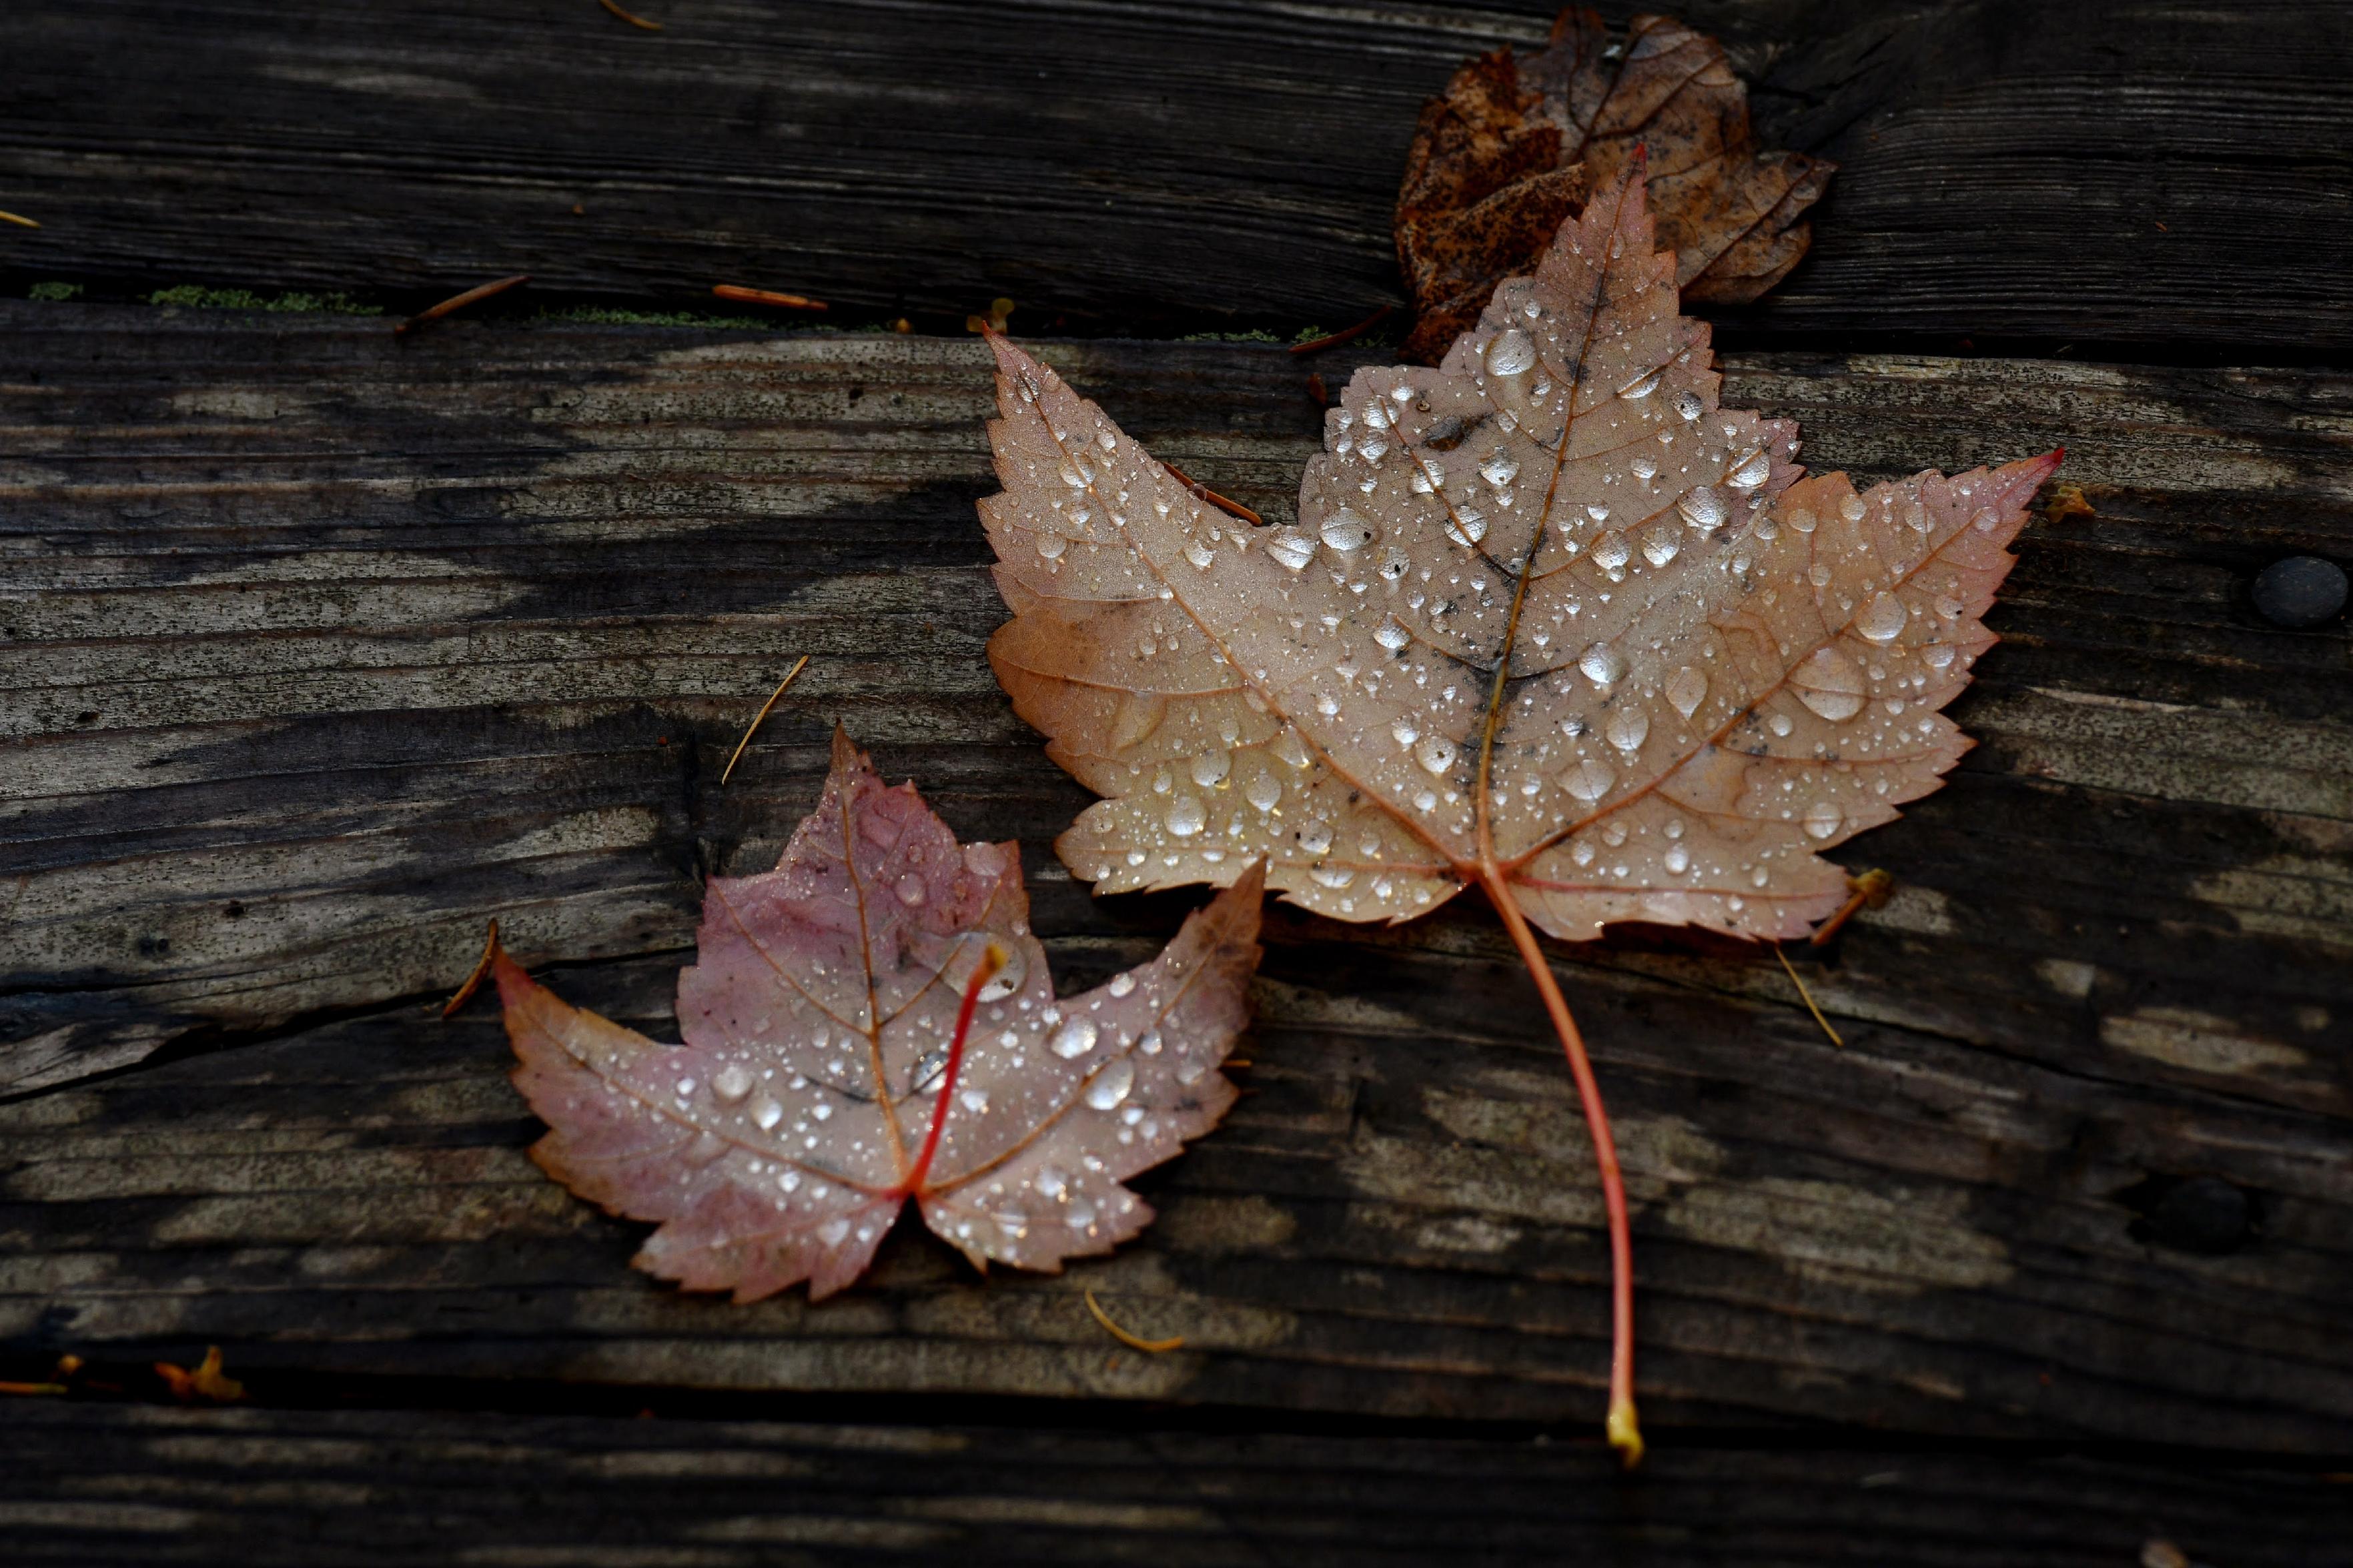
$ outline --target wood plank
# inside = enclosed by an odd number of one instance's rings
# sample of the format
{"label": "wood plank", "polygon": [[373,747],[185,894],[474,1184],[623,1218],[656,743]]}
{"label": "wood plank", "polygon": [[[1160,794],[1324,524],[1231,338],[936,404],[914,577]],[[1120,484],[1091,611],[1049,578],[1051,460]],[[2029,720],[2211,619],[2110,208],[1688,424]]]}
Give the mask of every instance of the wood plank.
{"label": "wood plank", "polygon": [[[704,871],[764,866],[810,799],[836,717],[971,837],[1020,838],[1057,972],[1081,984],[1144,956],[1194,900],[1091,900],[1040,849],[1085,800],[1010,716],[977,655],[1000,616],[969,504],[987,479],[981,352],[973,342],[459,323],[401,347],[377,322],[17,305],[0,310],[17,367],[0,388],[5,605],[7,1070],[24,1095],[0,1111],[0,1344],[145,1357],[216,1342],[256,1374],[369,1373],[776,1390],[953,1391],[1584,1425],[1603,1370],[1605,1254],[1567,1077],[1497,929],[1469,904],[1391,933],[1276,918],[1244,1107],[1147,1189],[1165,1217],[1141,1244],[1059,1279],[973,1279],[922,1236],[893,1237],[875,1283],[824,1307],[685,1299],[625,1268],[637,1235],[549,1185],[520,1155],[533,1132],[488,1016],[436,1025],[426,1002],[466,971],[491,913],[569,997],[661,1031]],[[2032,527],[1962,722],[1984,741],[1947,790],[1852,847],[1905,884],[1812,974],[1849,1047],[1822,1040],[1769,955],[1642,931],[1558,956],[1623,1128],[1638,1212],[1645,1400],[1658,1429],[1817,1421],[2011,1438],[2084,1436],[2325,1452],[2353,1414],[2353,1352],[2336,1326],[2353,1270],[2343,1028],[2353,986],[2346,633],[2269,630],[2243,605],[2246,576],[2290,548],[2353,553],[2342,453],[2353,386],[2327,373],[2168,371],[2036,363],[1778,354],[1735,361],[1727,396],[1805,417],[1811,461],[1865,471],[2013,456],[2062,440],[2099,514]],[[1047,351],[1156,450],[1280,517],[1314,436],[1302,363],[1254,346],[1098,342]],[[1187,1352],[1153,1360],[1110,1351],[1077,1301],[1089,1285],[1145,1331],[1187,1333]],[[717,771],[786,660],[818,656],[725,790]],[[2198,1197],[2247,1205],[2237,1228],[2194,1224]],[[167,1043],[182,1060],[88,1082]]]}
{"label": "wood plank", "polygon": [[[504,1035],[487,1012],[445,1026],[409,1006],[0,1105],[0,1338],[32,1375],[62,1351],[135,1362],[223,1344],[236,1373],[296,1391],[326,1375],[457,1379],[481,1400],[519,1383],[1115,1399],[1435,1419],[1591,1425],[1607,1362],[1607,1267],[1590,1159],[1563,1068],[1505,962],[1391,951],[1293,932],[1271,956],[1243,1100],[1221,1130],[1141,1186],[1162,1217],[1140,1241],[1060,1277],[973,1274],[923,1232],[902,1226],[858,1289],[815,1307],[797,1293],[744,1307],[681,1294],[628,1268],[644,1227],[605,1218],[544,1179],[522,1152],[538,1129],[508,1083]],[[2342,1123],[2224,1094],[2126,1089],[2100,1076],[2038,1068],[1935,1035],[1878,1026],[1836,1053],[1797,1016],[1598,970],[1572,977],[1620,1127],[1635,1211],[1644,1410],[1655,1430],[1842,1421],[1890,1431],[2015,1438],[2112,1437],[2293,1452],[2340,1448],[2353,1406],[2353,1354],[2339,1329],[2353,1232]],[[2255,1194],[2263,1231],[2211,1256],[2148,1221],[2147,1194],[2205,1173]],[[654,1031],[666,1030],[673,958],[560,968],[550,977],[570,998]],[[1057,973],[1089,979],[1143,954],[1145,942],[1106,934],[1055,940]],[[1082,1308],[1083,1289],[1140,1332],[1187,1336],[1182,1352],[1147,1358],[1113,1345]],[[1048,900],[1039,919],[1067,933],[1079,910]]]}
{"label": "wood plank", "polygon": [[[13,89],[0,117],[0,192],[46,227],[0,232],[0,285],[67,278],[120,291],[192,282],[429,297],[518,270],[569,298],[707,304],[712,282],[750,282],[817,293],[852,313],[927,312],[946,322],[1009,294],[1033,331],[1054,321],[1127,331],[1345,323],[1397,297],[1389,213],[1419,105],[1472,51],[1543,37],[1552,0],[1476,5],[1071,0],[976,9],[944,0],[775,5],[745,0],[672,0],[651,35],[583,5],[506,9],[445,0],[399,6],[245,3],[192,10],[166,0],[18,0],[0,20]],[[2327,262],[2353,247],[2353,211],[2340,198],[2353,129],[2353,20],[2328,0],[2221,10],[2188,0],[1952,1],[1894,7],[1850,0],[1696,0],[1681,14],[1724,37],[1749,80],[1766,142],[1829,155],[1842,166],[1817,216],[1815,256],[1766,307],[1726,318],[1778,339],[1806,333],[2238,346],[2242,358],[2329,356],[2353,342],[2353,310]]]}
{"label": "wood plank", "polygon": [[1584,1444],[1282,1433],[866,1425],[372,1411],[169,1410],[58,1405],[14,1410],[0,1429],[0,1511],[16,1563],[286,1564],[290,1568],[417,1563],[633,1568],[934,1561],[987,1563],[1510,1563],[1539,1559],[1749,1568],[1933,1562],[1957,1568],[2116,1568],[2158,1541],[2234,1568],[2301,1568],[2331,1558],[2353,1529],[2353,1492],[2309,1473],[2065,1456],[2004,1457],[1846,1448],[1781,1453],[1662,1449],[1631,1479]]}
{"label": "wood plank", "polygon": [[[403,350],[377,324],[22,306],[2,314],[26,369],[0,395],[10,431],[5,677],[11,925],[5,941],[17,984],[0,1079],[28,1087],[130,1061],[161,1042],[427,992],[465,969],[492,913],[525,954],[578,959],[683,947],[704,870],[759,865],[805,806],[835,716],[960,812],[961,830],[1048,843],[1087,797],[1041,760],[977,656],[1001,615],[969,501],[990,488],[982,426],[990,396],[976,344],[888,337],[762,339],[648,329],[462,327]],[[2252,616],[2243,584],[2269,558],[2298,549],[2347,553],[2353,516],[2341,465],[2353,385],[2330,373],[2168,372],[2016,362],[1774,356],[1735,361],[1729,396],[1804,419],[1812,461],[1869,473],[2006,458],[2063,442],[2101,514],[2034,529],[1997,616],[2006,639],[1958,712],[1983,744],[1947,789],[1853,847],[1905,885],[1819,978],[1836,1011],[1957,1034],[2032,1055],[2341,1110],[2344,1079],[2322,1050],[2353,1005],[2340,957],[2353,942],[2353,734],[2343,716],[2344,629],[2285,634]],[[1156,449],[1281,518],[1316,422],[1297,361],[1251,346],[1094,344],[1050,351]],[[1744,951],[1700,952],[1637,936],[1596,951],[1599,960],[1763,1000],[1789,998],[1778,966]],[[818,659],[726,791],[712,783],[758,700],[799,651]],[[1484,916],[1458,910],[1395,940],[1485,954],[1505,951]]]}

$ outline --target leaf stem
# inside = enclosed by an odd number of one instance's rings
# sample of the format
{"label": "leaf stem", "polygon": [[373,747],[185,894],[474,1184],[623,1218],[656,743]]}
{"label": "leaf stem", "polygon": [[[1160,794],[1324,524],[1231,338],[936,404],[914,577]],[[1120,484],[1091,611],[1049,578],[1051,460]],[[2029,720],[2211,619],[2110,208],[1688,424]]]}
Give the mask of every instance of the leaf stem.
{"label": "leaf stem", "polygon": [[1613,1343],[1610,1375],[1610,1399],[1605,1427],[1609,1442],[1629,1469],[1639,1463],[1644,1450],[1633,1394],[1633,1283],[1630,1223],[1621,1172],[1606,1110],[1581,1035],[1532,930],[1497,868],[1490,865],[1482,868],[1481,880],[1518,949],[1550,1016],[1574,1077],[1594,1147],[1605,1203],[1612,1260]]}
{"label": "leaf stem", "polygon": [[918,1156],[900,1191],[904,1195],[919,1195],[942,1137],[972,1021],[982,991],[1006,963],[1006,952],[991,941],[965,986],[929,1130]]}

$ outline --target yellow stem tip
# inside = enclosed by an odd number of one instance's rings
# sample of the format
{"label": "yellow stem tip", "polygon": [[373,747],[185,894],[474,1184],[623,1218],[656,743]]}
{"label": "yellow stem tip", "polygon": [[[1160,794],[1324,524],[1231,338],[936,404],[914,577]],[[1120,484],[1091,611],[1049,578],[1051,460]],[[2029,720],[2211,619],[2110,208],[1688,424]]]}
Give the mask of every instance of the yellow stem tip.
{"label": "yellow stem tip", "polygon": [[1607,1417],[1606,1430],[1609,1445],[1617,1450],[1624,1467],[1631,1470],[1640,1464],[1645,1450],[1645,1445],[1640,1428],[1635,1406],[1630,1399],[1613,1400]]}

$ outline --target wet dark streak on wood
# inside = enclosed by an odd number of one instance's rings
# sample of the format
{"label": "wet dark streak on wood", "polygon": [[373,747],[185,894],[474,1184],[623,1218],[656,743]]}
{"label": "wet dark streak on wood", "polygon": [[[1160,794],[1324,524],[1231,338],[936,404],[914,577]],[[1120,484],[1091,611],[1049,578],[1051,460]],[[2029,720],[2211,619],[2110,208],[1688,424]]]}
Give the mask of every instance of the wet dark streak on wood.
{"label": "wet dark streak on wood", "polygon": [[[1086,796],[1040,761],[977,657],[1000,616],[969,504],[988,480],[976,342],[454,322],[406,349],[368,323],[10,305],[5,670],[9,1081],[34,1091],[0,1110],[0,1344],[28,1359],[69,1348],[137,1360],[219,1342],[256,1378],[345,1374],[1175,1401],[1197,1407],[1573,1424],[1589,1415],[1603,1365],[1606,1281],[1588,1163],[1565,1079],[1493,921],[1470,904],[1393,932],[1275,915],[1248,1100],[1221,1131],[1146,1184],[1165,1218],[1139,1244],[1060,1278],[973,1279],[920,1235],[893,1237],[874,1283],[824,1307],[687,1299],[625,1268],[636,1237],[541,1179],[488,1010],[440,1026],[427,1005],[468,970],[490,914],[569,997],[659,1031],[705,871],[765,865],[812,797],[836,717],[971,837],[1019,838],[1059,973],[1081,984],[1147,954],[1194,900],[1090,900],[1042,849]],[[2271,631],[2243,606],[2245,575],[2284,550],[2353,551],[2342,454],[2353,388],[2330,375],[1781,354],[1735,362],[1726,397],[1807,421],[1810,462],[1871,472],[2018,456],[2062,440],[2099,515],[2031,528],[1963,723],[1984,741],[1947,789],[1852,847],[1905,884],[1809,976],[1852,1046],[1833,1052],[1763,955],[1643,933],[1559,955],[1623,1128],[1643,1272],[1645,1408],[1662,1433],[1834,1421],[1947,1438],[2120,1438],[2307,1453],[2341,1447],[2353,1385],[2337,1310],[2353,1276],[2343,1024],[2353,1005],[2353,733],[2342,713],[2346,634]],[[1281,520],[1317,422],[1299,366],[1275,349],[1103,342],[1048,352],[1155,448]],[[2141,1210],[2169,1184],[2207,1173],[2254,1194],[2261,1237],[2220,1258],[2151,1244]],[[799,651],[817,657],[723,793],[713,782],[744,721]],[[1078,1304],[1089,1286],[1123,1321],[1189,1339],[1178,1356],[1117,1356]],[[195,1055],[89,1083],[169,1040]]]}
{"label": "wet dark streak on wood", "polygon": [[[1240,321],[1292,329],[1349,322],[1398,298],[1388,219],[1417,109],[1470,52],[1542,38],[1553,0],[1479,5],[1073,0],[1022,5],[723,0],[681,5],[657,37],[551,5],[506,11],[461,1],[181,5],[163,0],[16,0],[0,19],[10,94],[0,112],[0,188],[46,226],[0,241],[0,281],[65,278],[132,289],[179,283],[391,290],[411,307],[483,279],[529,271],[541,295],[706,308],[712,282],[746,281],[818,295],[840,310],[962,316],[1009,294],[1029,331],[1052,320],[1144,332]],[[2353,211],[2340,197],[2353,145],[2353,23],[2330,0],[2287,0],[2228,19],[2189,1],[1694,0],[1678,14],[1725,38],[1754,91],[1763,143],[1829,155],[1842,165],[1815,218],[1815,255],[1763,306],[1728,318],[1761,331],[2130,342],[2168,353],[2226,345],[2242,361],[2339,353],[2353,342],[2353,309],[2325,264],[2353,246]]]}
{"label": "wet dark streak on wood", "polygon": [[[0,1426],[0,1512],[16,1563],[185,1563],[191,1543],[246,1540],[243,1563],[301,1568],[427,1560],[628,1568],[655,1562],[708,1568],[793,1562],[956,1561],[985,1563],[1354,1564],[1577,1560],[1685,1568],[1815,1568],[1926,1561],[1964,1568],[2131,1562],[2148,1535],[2229,1544],[2232,1568],[2307,1568],[2353,1531],[2353,1493],[2306,1474],[2101,1460],[1834,1450],[1786,1454],[1657,1452],[1639,1489],[1614,1484],[1589,1447],[1417,1437],[1376,1443],[1345,1436],[451,1415],[47,1407]],[[2005,1531],[1986,1515],[1991,1499],[2031,1517],[2031,1531]]]}

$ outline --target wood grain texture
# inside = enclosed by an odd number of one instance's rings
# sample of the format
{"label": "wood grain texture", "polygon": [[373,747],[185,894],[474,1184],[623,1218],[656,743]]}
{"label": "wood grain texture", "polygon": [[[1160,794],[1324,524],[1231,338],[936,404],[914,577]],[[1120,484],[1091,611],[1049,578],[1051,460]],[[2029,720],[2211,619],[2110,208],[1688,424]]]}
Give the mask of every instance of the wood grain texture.
{"label": "wood grain texture", "polygon": [[[628,1268],[644,1227],[607,1218],[548,1182],[522,1155],[538,1129],[507,1082],[510,1053],[493,1017],[441,1025],[407,1007],[0,1107],[0,1338],[32,1373],[62,1350],[134,1362],[221,1343],[236,1374],[295,1389],[311,1378],[364,1375],[522,1383],[1138,1400],[1430,1419],[1584,1424],[1597,1405],[1606,1355],[1606,1262],[1589,1157],[1560,1068],[1503,961],[1451,960],[1330,942],[1278,948],[1263,985],[1246,1098],[1217,1134],[1139,1185],[1162,1217],[1139,1243],[1057,1277],[999,1272],[984,1282],[917,1230],[893,1235],[860,1288],[816,1307],[797,1294],[744,1307],[680,1293]],[[1932,1035],[1878,1027],[1837,1054],[1797,1016],[1605,973],[1576,975],[1577,1000],[1614,1105],[1636,1211],[1645,1415],[1656,1429],[1851,1422],[1890,1431],[2020,1438],[2116,1437],[2315,1453],[2342,1447],[2353,1379],[2339,1324],[2349,1240],[2345,1169],[2334,1125],[2218,1095],[2134,1093],[2100,1079],[2029,1068]],[[2261,1194],[2263,1236],[2223,1257],[2195,1255],[2148,1239],[2134,1206],[2137,1188],[2207,1170]],[[668,958],[564,969],[565,993],[620,1021],[660,1030],[676,965]],[[1153,1358],[1120,1351],[1086,1315],[1083,1289],[1138,1333],[1186,1336],[1184,1352]],[[1059,937],[1057,971],[1133,956],[1132,939]]]}
{"label": "wood grain texture", "polygon": [[[987,490],[984,353],[974,342],[456,323],[402,347],[380,323],[26,305],[0,309],[16,365],[1,387],[6,795],[8,1079],[27,1093],[0,1109],[0,1343],[144,1357],[220,1342],[237,1368],[711,1387],[1145,1398],[1224,1407],[1545,1422],[1589,1416],[1603,1366],[1607,1263],[1568,1081],[1499,929],[1473,907],[1383,934],[1276,915],[1246,1099],[1225,1128],[1146,1185],[1165,1217],[1139,1245],[1062,1277],[974,1278],[920,1235],[889,1241],[875,1284],[820,1307],[683,1298],[625,1268],[640,1228],[604,1219],[538,1176],[494,1021],[432,1022],[427,1002],[470,966],[488,915],[575,1000],[659,1033],[706,871],[764,868],[814,795],[835,718],[968,837],[1020,838],[1056,973],[1081,986],[1148,954],[1192,900],[1090,900],[1041,850],[1084,801],[1011,718],[978,655],[1000,616],[970,500]],[[2345,1020],[2353,1005],[2353,731],[2342,707],[2347,634],[2269,630],[2243,605],[2246,576],[2291,548],[2353,555],[2353,507],[2341,464],[2353,390],[2335,375],[1783,354],[1735,361],[1725,401],[1802,418],[1816,467],[1954,468],[2063,442],[2098,514],[2031,528],[1960,722],[1983,741],[1946,789],[1851,847],[1904,884],[1810,974],[1849,1048],[1823,1041],[1767,954],[1641,931],[1558,954],[1621,1125],[1637,1213],[1646,1412],[1659,1428],[1830,1421],[1995,1438],[2109,1436],[2310,1453],[2341,1448],[2353,1392],[2340,1307],[2353,1277]],[[1261,347],[1101,342],[1045,352],[1157,452],[1281,518],[1317,422],[1300,363]],[[2182,1228],[2171,1198],[2203,1178],[2250,1205],[2251,1229]],[[1188,1336],[1178,1356],[1119,1353],[1078,1304],[1087,1285],[1141,1332]],[[717,770],[788,659],[817,656],[723,791]],[[185,1059],[95,1079],[167,1042]]]}
{"label": "wood grain texture", "polygon": [[[1339,326],[1398,297],[1389,217],[1419,107],[1472,52],[1544,37],[1552,0],[1479,5],[1093,0],[1013,5],[673,0],[652,35],[579,4],[494,8],[456,0],[398,6],[252,0],[193,8],[162,0],[19,0],[0,16],[0,191],[44,228],[0,230],[0,282],[70,279],[139,290],[184,282],[388,291],[417,301],[515,271],[577,298],[703,302],[716,281],[796,289],[856,311],[965,313],[1009,294],[1032,331],[1053,320],[1134,332],[1224,321]],[[2353,149],[2353,20],[2331,0],[2293,0],[2234,14],[2180,0],[1695,0],[1677,14],[1725,38],[1753,94],[1762,140],[1839,162],[1810,261],[1763,308],[1727,317],[1763,331],[2237,345],[2242,360],[2337,354],[2353,340],[2353,308],[2325,263],[2353,247],[2353,210],[2340,198]]]}
{"label": "wood grain texture", "polygon": [[[403,349],[377,324],[17,305],[0,311],[24,370],[7,385],[5,710],[13,1005],[0,1080],[27,1087],[121,1064],[191,1030],[248,1030],[433,989],[469,965],[492,913],[527,961],[683,948],[705,870],[764,867],[812,795],[833,718],[964,811],[959,831],[1045,843],[1088,797],[1046,767],[977,657],[1001,616],[970,500],[987,491],[988,378],[978,344],[881,336],[760,338],[648,329],[462,327]],[[2005,642],[1957,711],[1983,744],[1947,789],[1854,847],[1855,864],[1889,861],[1906,889],[1820,979],[1839,1011],[1952,1033],[2059,1064],[2104,1049],[2115,1070],[2341,1110],[2343,1022],[2353,749],[2342,711],[2346,632],[2280,633],[2246,607],[2243,581],[2278,553],[2347,552],[2353,504],[2341,466],[2353,389],[2329,374],[2189,373],[2001,362],[1777,356],[1735,361],[1725,400],[1800,418],[1811,463],[1870,476],[2070,446],[2065,475],[2094,496],[2100,515],[2036,527],[1997,613]],[[1298,363],[1255,347],[1093,343],[1048,351],[1155,450],[1283,519],[1317,419]],[[1788,995],[1777,965],[1638,940],[1599,951],[1603,961],[1763,998]],[[723,792],[715,775],[777,673],[801,651],[818,658]],[[1432,926],[1432,942],[1502,942],[1475,910]]]}
{"label": "wood grain texture", "polygon": [[2353,1528],[2353,1489],[2307,1474],[2054,1457],[2008,1458],[1839,1449],[1792,1454],[1656,1450],[1638,1477],[1620,1478],[1588,1446],[1430,1438],[448,1415],[403,1412],[181,1412],[54,1405],[14,1411],[0,1429],[0,1517],[17,1563],[242,1563],[265,1568],[435,1563],[628,1568],[891,1563],[1261,1564],[1573,1562],[1666,1568],[1808,1568],[1931,1562],[1955,1568],[2118,1568],[2158,1539],[2232,1568],[2304,1568],[2332,1560]]}

